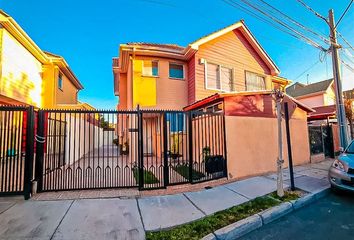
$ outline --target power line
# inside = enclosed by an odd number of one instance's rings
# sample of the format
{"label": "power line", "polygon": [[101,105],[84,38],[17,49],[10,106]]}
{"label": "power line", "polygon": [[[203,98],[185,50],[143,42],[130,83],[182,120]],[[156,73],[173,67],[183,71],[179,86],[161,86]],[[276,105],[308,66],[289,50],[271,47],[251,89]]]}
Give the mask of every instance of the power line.
{"label": "power line", "polygon": [[[321,50],[321,51],[325,51],[327,50],[320,45],[293,28],[287,24],[283,22],[277,18],[270,15],[264,11],[245,0],[240,0],[243,2],[251,8],[259,12],[265,16],[271,19],[283,27],[291,31],[293,36]],[[236,4],[238,4],[234,1],[230,0],[232,2]]]}
{"label": "power line", "polygon": [[316,16],[322,19],[328,23],[328,22],[327,18],[323,17],[322,15],[317,12],[312,8],[306,4],[306,3],[301,0],[296,0],[301,4],[307,9],[310,11]]}
{"label": "power line", "polygon": [[271,25],[279,30],[296,38],[300,40],[302,40],[301,38],[294,34],[284,29],[277,25],[273,22],[261,16],[260,16],[246,8],[242,5],[236,2],[234,2],[231,0],[221,0],[224,2],[232,7],[233,7],[242,11],[262,21],[263,22],[268,24]]}
{"label": "power line", "polygon": [[271,5],[265,1],[263,0],[258,0],[260,1],[267,6],[283,16],[287,19],[291,21],[294,24],[308,32],[312,33],[312,34],[317,36],[322,39],[325,43],[330,44],[330,40],[325,37],[322,35],[316,32],[310,28],[305,26],[299,22],[295,20],[295,19],[284,13],[278,9]]}
{"label": "power line", "polygon": [[350,2],[341,16],[338,21],[334,28],[336,29],[338,25],[339,25],[341,21],[348,11],[351,6],[353,2],[353,0],[350,1]]}
{"label": "power line", "polygon": [[348,64],[342,60],[341,59],[341,63],[345,66],[350,70],[353,72],[354,72],[354,68],[352,67]]}
{"label": "power line", "polygon": [[295,78],[294,81],[296,81],[298,79],[304,74],[313,68],[319,63],[322,61],[318,60],[317,61],[304,71]]}
{"label": "power line", "polygon": [[343,35],[338,31],[337,32],[337,33],[339,36],[349,47],[351,49],[354,51],[354,47],[351,45],[349,41],[345,39]]}

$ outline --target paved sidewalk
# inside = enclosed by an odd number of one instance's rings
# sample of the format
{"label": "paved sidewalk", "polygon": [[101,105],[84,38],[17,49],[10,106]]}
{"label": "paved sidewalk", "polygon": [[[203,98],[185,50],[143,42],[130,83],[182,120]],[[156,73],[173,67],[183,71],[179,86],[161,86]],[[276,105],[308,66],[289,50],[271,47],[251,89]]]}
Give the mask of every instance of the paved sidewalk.
{"label": "paved sidewalk", "polygon": [[[264,176],[254,177],[195,192],[189,192],[171,195],[155,196],[125,199],[119,198],[97,199],[60,200],[52,201],[18,200],[0,199],[0,239],[61,239],[65,240],[80,239],[144,239],[146,231],[152,231],[171,227],[193,221],[216,212],[248,201],[256,197],[264,195],[276,190],[276,174],[271,174]],[[295,167],[295,186],[309,192],[313,192],[330,187],[327,178],[327,171],[332,161],[328,160],[320,163],[303,166]],[[284,171],[285,185],[290,184],[288,171]]]}

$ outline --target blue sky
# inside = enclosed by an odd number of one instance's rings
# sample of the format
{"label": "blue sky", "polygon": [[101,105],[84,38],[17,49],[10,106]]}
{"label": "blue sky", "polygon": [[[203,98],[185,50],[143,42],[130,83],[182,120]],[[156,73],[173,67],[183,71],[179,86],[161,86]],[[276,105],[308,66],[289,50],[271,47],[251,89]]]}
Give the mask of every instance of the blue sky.
{"label": "blue sky", "polygon": [[[279,67],[281,71],[281,75],[290,79],[306,83],[308,73],[310,83],[332,77],[332,69],[329,55],[326,61],[320,62],[308,71],[303,72],[319,60],[319,50],[312,47],[243,12],[228,5],[221,0],[177,0],[108,0],[104,1],[92,0],[81,1],[65,0],[58,1],[38,0],[34,1],[22,0],[0,0],[0,7],[14,18],[28,34],[42,49],[64,56],[75,73],[86,88],[79,95],[80,100],[88,102],[98,108],[114,108],[117,103],[117,98],[113,95],[112,57],[117,56],[119,43],[134,42],[174,43],[184,46],[202,36],[243,19],[261,44]],[[271,4],[307,26],[327,36],[328,28],[324,21],[317,18],[295,0],[282,1],[278,0],[266,0]],[[350,0],[335,0],[329,1],[303,0],[323,15],[328,15],[328,9],[333,8],[337,19],[342,13]],[[337,29],[354,45],[354,5],[353,5]],[[343,67],[343,89],[354,88],[353,73]],[[354,58],[345,60],[354,67]]]}

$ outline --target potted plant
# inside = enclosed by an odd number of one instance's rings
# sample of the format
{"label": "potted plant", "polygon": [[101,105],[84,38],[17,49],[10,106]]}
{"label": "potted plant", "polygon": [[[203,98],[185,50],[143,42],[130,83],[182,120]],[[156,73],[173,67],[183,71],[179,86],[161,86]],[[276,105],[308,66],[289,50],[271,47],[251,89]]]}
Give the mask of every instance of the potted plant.
{"label": "potted plant", "polygon": [[223,156],[221,155],[210,155],[211,151],[209,146],[207,146],[203,148],[202,152],[203,156],[203,160],[205,164],[205,171],[210,174],[216,173],[224,171],[225,161]]}
{"label": "potted plant", "polygon": [[121,144],[120,148],[121,148],[120,150],[121,154],[126,155],[130,154],[129,153],[129,144],[127,141],[125,142],[122,144]]}

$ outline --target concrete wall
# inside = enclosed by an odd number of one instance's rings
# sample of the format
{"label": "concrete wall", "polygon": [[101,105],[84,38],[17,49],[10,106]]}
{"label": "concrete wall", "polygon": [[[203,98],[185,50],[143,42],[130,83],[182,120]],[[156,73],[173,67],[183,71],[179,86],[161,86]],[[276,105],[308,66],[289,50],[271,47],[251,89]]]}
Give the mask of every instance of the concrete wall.
{"label": "concrete wall", "polygon": [[[277,118],[263,118],[231,116],[226,116],[225,119],[228,169],[228,174],[229,178],[242,178],[276,171],[276,163],[278,155],[277,132]],[[310,154],[308,141],[307,120],[291,119],[290,123],[293,163],[297,165],[310,162]],[[285,131],[285,125],[283,120],[283,137],[284,147],[283,151],[285,162],[284,166],[288,165],[286,138]]]}
{"label": "concrete wall", "polygon": [[84,117],[84,115],[75,114],[71,114],[66,116],[65,120],[67,124],[66,131],[66,139],[65,143],[66,151],[65,157],[66,161],[66,164],[72,164],[94,149],[95,149],[95,155],[97,155],[97,149],[103,145],[103,130],[99,127],[92,123],[89,123]]}

